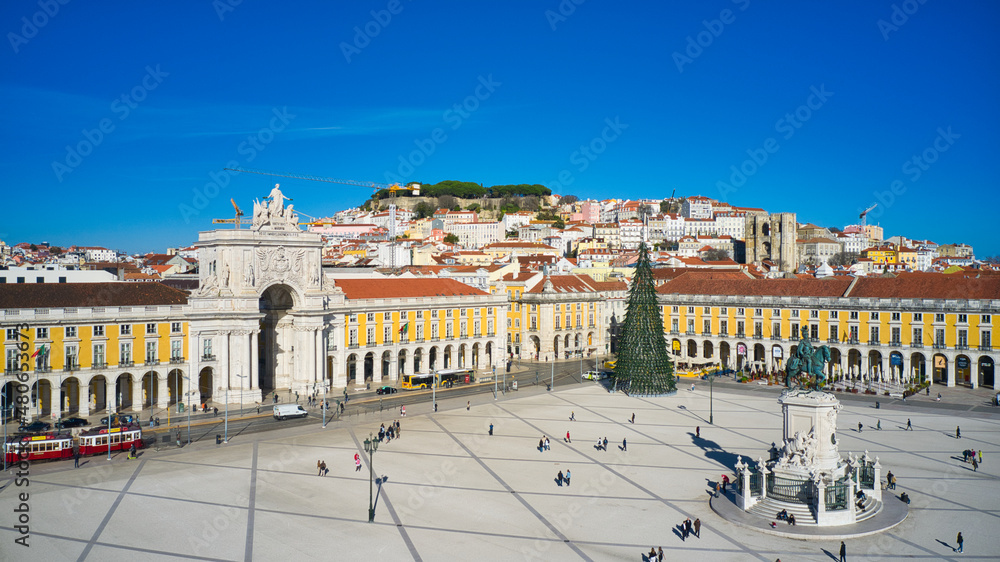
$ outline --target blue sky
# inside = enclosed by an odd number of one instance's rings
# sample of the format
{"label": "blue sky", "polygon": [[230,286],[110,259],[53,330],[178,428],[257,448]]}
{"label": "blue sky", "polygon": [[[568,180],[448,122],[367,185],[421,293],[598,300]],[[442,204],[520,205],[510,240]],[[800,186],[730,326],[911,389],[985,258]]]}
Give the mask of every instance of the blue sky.
{"label": "blue sky", "polygon": [[[0,6],[5,45],[0,50],[0,124],[3,134],[0,170],[6,203],[0,238],[8,242],[47,240],[55,244],[101,245],[137,252],[193,243],[213,218],[231,217],[230,197],[247,210],[275,181],[265,177],[220,173],[229,164],[275,171],[381,182],[391,179],[431,183],[452,178],[485,184],[540,183],[582,198],[706,195],[738,205],[797,212],[800,221],[836,227],[856,222],[860,209],[879,202],[871,218],[892,235],[972,244],[979,256],[1000,254],[1000,241],[992,233],[998,199],[996,175],[988,171],[1000,145],[999,73],[1000,35],[995,33],[1000,7],[994,2],[777,2],[716,0],[694,3],[533,1],[473,2],[366,1],[268,3],[232,0],[106,5],[52,0],[52,5],[13,1]],[[365,188],[285,179],[282,186],[301,212],[320,217],[365,200]]]}

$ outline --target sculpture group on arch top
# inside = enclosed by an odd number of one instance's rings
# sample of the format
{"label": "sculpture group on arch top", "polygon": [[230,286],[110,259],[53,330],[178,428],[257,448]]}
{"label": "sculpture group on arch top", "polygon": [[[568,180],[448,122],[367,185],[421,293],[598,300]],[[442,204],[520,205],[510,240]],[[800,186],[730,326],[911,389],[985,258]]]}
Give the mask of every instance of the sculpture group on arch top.
{"label": "sculpture group on arch top", "polygon": [[[229,296],[256,292],[275,282],[287,284],[301,290],[322,290],[323,284],[322,266],[318,256],[302,248],[270,243],[260,247],[244,250],[220,248],[218,252],[208,251],[205,256],[205,273],[196,296]],[[293,206],[284,203],[293,200],[283,194],[279,184],[275,184],[269,195],[262,200],[255,199],[253,217],[250,232],[265,234],[276,234],[302,232],[298,224],[298,216],[293,210]],[[243,255],[234,255],[242,250]]]}

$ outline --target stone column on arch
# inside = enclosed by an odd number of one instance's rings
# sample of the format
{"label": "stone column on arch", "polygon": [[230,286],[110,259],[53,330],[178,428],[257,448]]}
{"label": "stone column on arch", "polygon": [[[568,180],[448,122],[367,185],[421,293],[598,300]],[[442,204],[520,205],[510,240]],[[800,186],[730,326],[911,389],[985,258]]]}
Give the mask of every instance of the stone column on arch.
{"label": "stone column on arch", "polygon": [[212,391],[213,402],[217,403],[221,400],[225,400],[225,391],[232,388],[230,381],[230,364],[231,360],[230,349],[230,332],[224,331],[218,333],[220,351],[217,357],[218,377],[213,381],[217,386]]}
{"label": "stone column on arch", "polygon": [[119,399],[116,390],[117,379],[110,376],[106,375],[105,380],[105,410],[109,415],[117,409],[119,403]]}
{"label": "stone column on arch", "polygon": [[54,381],[52,377],[46,377],[49,383],[49,396],[50,414],[53,420],[57,420],[61,418],[62,412],[61,384],[58,379],[61,377],[56,377]]}
{"label": "stone column on arch", "polygon": [[144,404],[143,396],[142,392],[143,388],[143,382],[144,374],[137,377],[133,376],[131,388],[132,398],[131,412],[141,412]]}
{"label": "stone column on arch", "polygon": [[314,383],[325,384],[325,371],[326,363],[325,359],[326,351],[324,344],[323,332],[322,327],[314,328],[313,334],[314,344],[314,361],[315,365],[314,376]]}
{"label": "stone column on arch", "polygon": [[81,383],[78,393],[78,415],[81,417],[86,417],[90,415],[90,401],[91,379],[88,379],[85,385]]}
{"label": "stone column on arch", "polygon": [[165,409],[169,407],[169,402],[168,381],[169,371],[165,377],[160,377],[157,373],[153,372],[154,381],[156,386],[155,397],[156,395],[156,407],[160,409]]}
{"label": "stone column on arch", "polygon": [[248,370],[250,377],[248,381],[251,389],[259,390],[259,330],[253,330],[250,334],[250,364]]}

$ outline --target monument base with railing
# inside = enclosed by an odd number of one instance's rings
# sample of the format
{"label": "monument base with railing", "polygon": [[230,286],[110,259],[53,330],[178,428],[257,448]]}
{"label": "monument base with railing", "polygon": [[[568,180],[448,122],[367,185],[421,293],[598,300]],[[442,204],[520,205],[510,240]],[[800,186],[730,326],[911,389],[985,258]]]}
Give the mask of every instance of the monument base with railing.
{"label": "monument base with railing", "polygon": [[[903,520],[908,510],[903,502],[894,502],[890,514],[881,515],[884,507],[881,485],[881,466],[878,458],[871,458],[867,451],[860,458],[849,454],[846,460],[839,454],[836,433],[836,419],[841,406],[835,395],[817,390],[793,389],[782,393],[779,402],[782,406],[783,428],[782,447],[772,446],[769,459],[745,462],[741,456],[737,459],[732,499],[739,511],[734,522],[755,528],[774,529],[776,525],[786,526],[789,531],[798,526],[835,528],[855,525],[854,530],[848,527],[830,531],[840,536],[850,536],[857,531],[869,534],[890,528]],[[725,517],[725,506],[727,498],[713,499],[713,510]],[[785,518],[778,518],[783,513],[794,517],[794,526]],[[790,531],[777,534],[796,534]]]}

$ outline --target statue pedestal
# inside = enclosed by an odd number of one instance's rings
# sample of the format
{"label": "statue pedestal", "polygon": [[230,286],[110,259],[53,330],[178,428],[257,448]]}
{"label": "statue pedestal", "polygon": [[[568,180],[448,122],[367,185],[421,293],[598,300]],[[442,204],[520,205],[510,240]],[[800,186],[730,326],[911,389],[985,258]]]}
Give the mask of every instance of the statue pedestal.
{"label": "statue pedestal", "polygon": [[838,469],[843,463],[838,451],[836,436],[837,413],[841,407],[838,399],[832,394],[815,390],[795,389],[786,391],[779,397],[779,402],[782,406],[783,422],[783,437],[786,443],[793,443],[804,453],[795,461],[800,461],[807,474],[815,472],[832,472]]}

